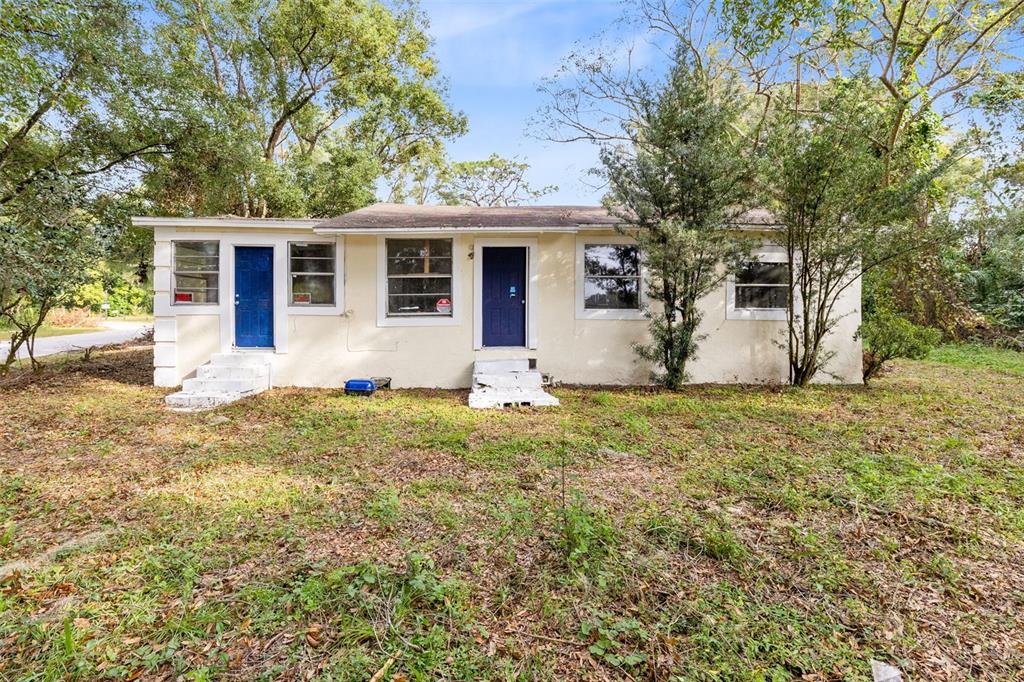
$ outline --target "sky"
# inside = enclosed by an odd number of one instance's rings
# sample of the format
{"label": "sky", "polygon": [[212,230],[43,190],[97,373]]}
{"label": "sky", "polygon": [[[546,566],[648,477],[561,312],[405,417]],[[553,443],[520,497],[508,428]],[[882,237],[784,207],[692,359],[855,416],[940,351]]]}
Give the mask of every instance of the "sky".
{"label": "sky", "polygon": [[554,75],[576,43],[588,43],[614,26],[626,7],[618,0],[421,0],[421,7],[427,14],[441,71],[448,80],[450,105],[468,115],[469,133],[449,144],[449,153],[454,161],[483,159],[494,153],[530,163],[527,181],[534,187],[557,185],[559,190],[537,201],[546,204],[599,204],[603,191],[587,178],[587,170],[598,165],[597,148],[587,143],[564,144],[537,139],[543,130],[529,124],[548,99],[536,89],[542,79]]}

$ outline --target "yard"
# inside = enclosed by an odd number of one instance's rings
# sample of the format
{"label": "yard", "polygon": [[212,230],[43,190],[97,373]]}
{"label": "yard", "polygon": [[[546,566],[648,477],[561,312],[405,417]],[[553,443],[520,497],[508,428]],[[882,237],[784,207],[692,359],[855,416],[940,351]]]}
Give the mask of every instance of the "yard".
{"label": "yard", "polygon": [[39,379],[22,376],[0,391],[0,563],[10,575],[0,586],[0,679],[106,678],[133,679],[500,679],[869,679],[872,657],[898,666],[913,679],[1020,678],[1024,668],[1024,364],[1014,352],[946,348],[931,361],[901,363],[869,389],[693,387],[675,395],[656,391],[556,389],[564,407],[545,411],[472,412],[459,392],[393,391],[369,399],[347,398],[338,391],[277,390],[212,413],[184,415],[163,410],[163,390],[150,387],[150,350],[128,348],[49,370]]}

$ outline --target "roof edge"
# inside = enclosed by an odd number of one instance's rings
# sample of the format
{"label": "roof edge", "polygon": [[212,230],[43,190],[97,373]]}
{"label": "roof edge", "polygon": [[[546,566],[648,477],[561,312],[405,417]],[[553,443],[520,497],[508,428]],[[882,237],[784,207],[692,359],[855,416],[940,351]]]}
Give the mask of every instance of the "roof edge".
{"label": "roof edge", "polygon": [[324,221],[320,219],[284,219],[262,218],[226,217],[167,217],[131,216],[132,225],[139,227],[186,227],[209,228],[265,228],[278,229],[311,228]]}

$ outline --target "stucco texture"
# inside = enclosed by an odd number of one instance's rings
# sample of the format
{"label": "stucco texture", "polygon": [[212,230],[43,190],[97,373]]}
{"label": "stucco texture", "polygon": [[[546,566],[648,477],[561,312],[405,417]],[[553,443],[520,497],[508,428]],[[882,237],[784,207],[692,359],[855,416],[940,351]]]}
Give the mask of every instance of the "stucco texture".
{"label": "stucco texture", "polygon": [[[637,360],[631,345],[647,340],[645,319],[577,319],[577,242],[599,240],[600,234],[587,233],[501,234],[501,238],[537,240],[535,284],[528,293],[533,311],[535,349],[474,349],[474,241],[496,237],[491,234],[462,234],[454,239],[458,283],[455,287],[455,320],[441,326],[388,326],[381,313],[382,279],[379,273],[381,238],[370,235],[348,235],[336,238],[343,269],[338,310],[310,314],[284,305],[282,299],[274,306],[277,319],[272,381],[275,386],[337,387],[353,377],[390,376],[394,387],[468,388],[474,360],[508,357],[536,358],[538,369],[560,382],[571,384],[642,384],[649,381],[650,369]],[[181,314],[179,306],[169,306],[170,241],[212,236],[161,227],[157,237],[157,320],[176,320],[173,372],[166,352],[154,377],[158,384],[171,385],[190,375],[215,352],[230,351],[231,309],[228,305],[230,273],[224,271],[225,253],[235,243],[265,243],[281,250],[281,258],[275,258],[275,291],[287,290],[284,251],[289,240],[300,241],[311,231],[218,232],[222,253],[221,304],[209,314]],[[727,290],[724,284],[700,303],[705,314],[698,358],[689,367],[691,381],[699,383],[785,383],[787,376],[784,321],[726,319]],[[860,382],[861,345],[854,337],[859,321],[860,282],[848,289],[839,305],[841,321],[828,339],[828,350],[835,353],[819,380],[849,383]]]}

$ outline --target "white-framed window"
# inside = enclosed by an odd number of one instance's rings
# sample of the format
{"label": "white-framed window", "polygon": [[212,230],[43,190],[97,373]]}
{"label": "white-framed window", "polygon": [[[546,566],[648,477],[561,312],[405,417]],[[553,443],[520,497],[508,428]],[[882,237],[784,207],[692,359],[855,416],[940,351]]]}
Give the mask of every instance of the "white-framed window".
{"label": "white-framed window", "polygon": [[581,239],[577,241],[576,287],[577,291],[577,319],[641,319],[643,296],[642,261],[639,248],[633,240],[627,237],[606,237]]}
{"label": "white-framed window", "polygon": [[337,268],[336,245],[331,242],[290,242],[288,246],[289,252],[289,306],[336,306],[336,274]]}
{"label": "white-framed window", "polygon": [[787,316],[789,293],[789,267],[785,253],[780,249],[767,247],[756,254],[756,259],[746,263],[735,273],[729,276],[727,283],[727,304],[726,313],[727,319],[772,320],[785,320]]}
{"label": "white-framed window", "polygon": [[386,238],[385,245],[386,291],[385,316],[391,318],[414,317],[452,317],[455,296],[453,285],[453,240],[449,238]]}
{"label": "white-framed window", "polygon": [[176,241],[172,241],[172,284],[171,301],[172,305],[215,305],[219,303],[220,243],[215,240],[193,241]]}

